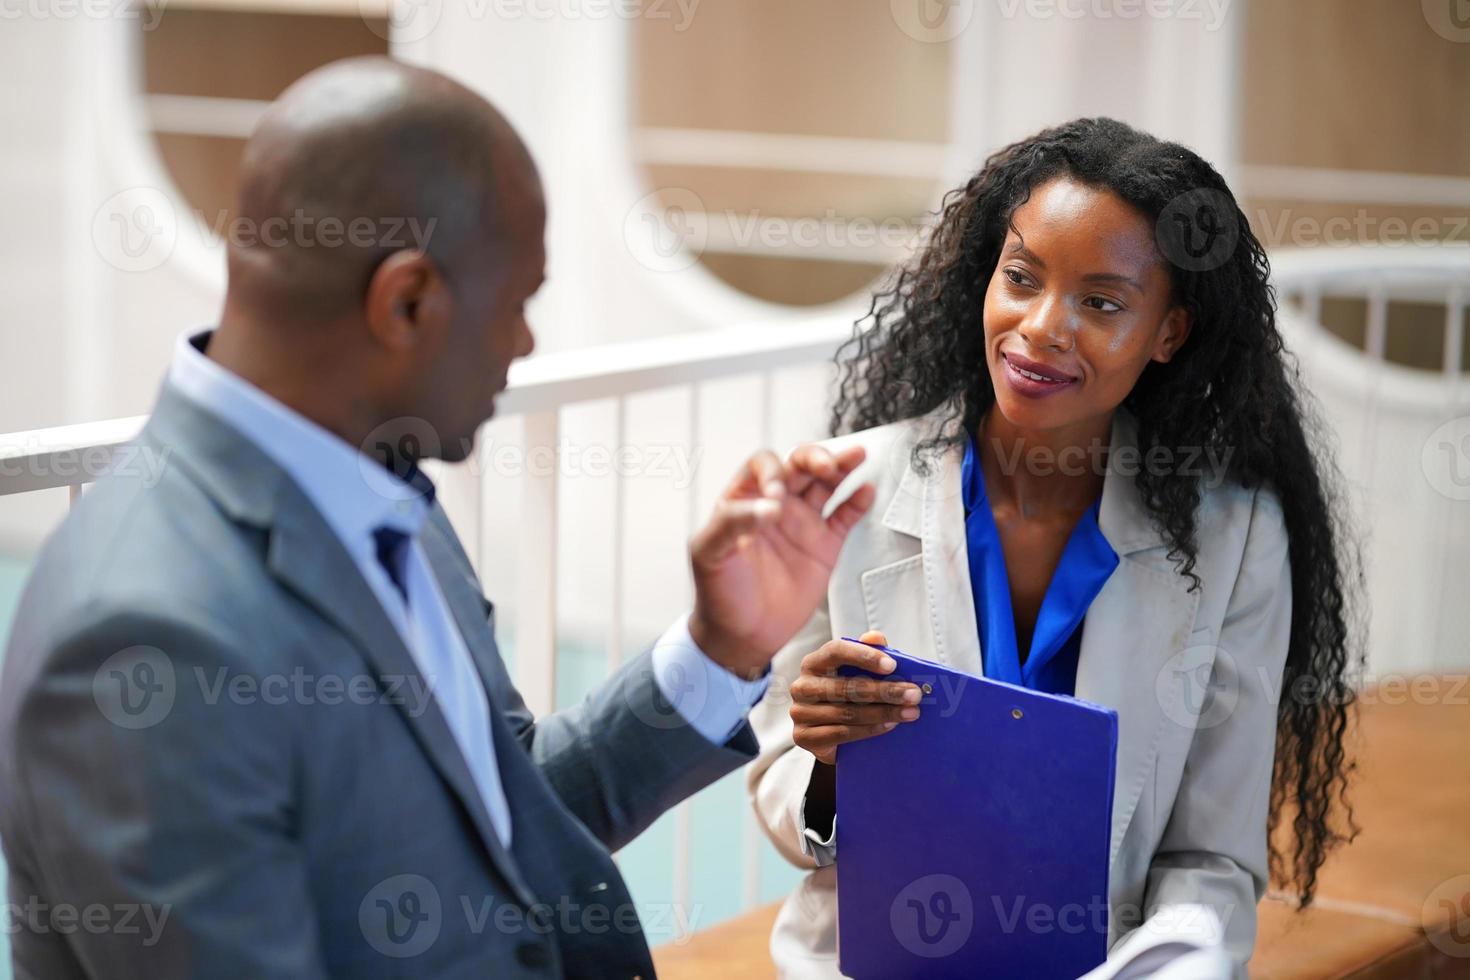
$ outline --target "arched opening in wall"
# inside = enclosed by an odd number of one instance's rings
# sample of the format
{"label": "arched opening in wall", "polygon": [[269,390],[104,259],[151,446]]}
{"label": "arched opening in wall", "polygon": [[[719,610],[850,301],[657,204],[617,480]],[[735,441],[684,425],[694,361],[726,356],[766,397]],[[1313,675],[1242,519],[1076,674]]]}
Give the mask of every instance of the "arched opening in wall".
{"label": "arched opening in wall", "polygon": [[742,0],[690,6],[667,4],[664,17],[651,8],[634,21],[632,96],[635,151],[650,187],[659,193],[669,236],[695,242],[705,268],[729,285],[763,300],[796,305],[827,304],[865,289],[907,254],[937,200],[949,133],[949,45],[906,32],[886,3],[854,4],[847,0]]}
{"label": "arched opening in wall", "polygon": [[192,214],[218,237],[228,231],[240,156],[245,141],[266,106],[297,78],[319,66],[347,56],[389,54],[387,0],[215,0],[171,0],[157,19],[140,19],[144,94],[148,122],[165,165]]}

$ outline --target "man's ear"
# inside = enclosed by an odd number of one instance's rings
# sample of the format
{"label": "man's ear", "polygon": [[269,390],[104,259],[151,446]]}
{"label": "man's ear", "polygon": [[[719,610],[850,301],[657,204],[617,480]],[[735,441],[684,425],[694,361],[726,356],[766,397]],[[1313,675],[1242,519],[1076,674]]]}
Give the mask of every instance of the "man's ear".
{"label": "man's ear", "polygon": [[378,265],[369,282],[366,294],[364,310],[370,332],[383,346],[396,351],[407,350],[423,342],[426,334],[436,334],[447,321],[451,310],[451,302],[446,282],[433,261],[423,251],[403,250],[390,255]]}
{"label": "man's ear", "polygon": [[1176,305],[1170,309],[1166,316],[1152,360],[1167,364],[1186,341],[1192,327],[1192,316],[1183,305]]}

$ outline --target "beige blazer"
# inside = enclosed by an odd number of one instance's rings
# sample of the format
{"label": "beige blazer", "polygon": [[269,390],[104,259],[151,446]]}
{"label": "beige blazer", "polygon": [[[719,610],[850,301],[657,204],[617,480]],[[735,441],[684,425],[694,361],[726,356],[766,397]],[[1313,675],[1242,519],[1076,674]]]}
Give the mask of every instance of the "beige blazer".
{"label": "beige blazer", "polygon": [[[1281,506],[1273,493],[1225,481],[1200,461],[1205,488],[1198,518],[1197,592],[1168,559],[1166,538],[1154,528],[1132,477],[1143,461],[1127,459],[1119,448],[1136,445],[1136,419],[1122,407],[1115,413],[1098,526],[1121,560],[1086,614],[1076,682],[1076,696],[1118,710],[1119,738],[1112,823],[1109,892],[1109,948],[1113,948],[1159,904],[1197,902],[1213,907],[1223,923],[1226,948],[1243,979],[1256,934],[1256,908],[1267,883],[1266,823],[1277,709],[1291,617],[1291,579]],[[808,873],[782,907],[770,942],[783,977],[836,977],[836,867],[829,851],[804,836],[803,803],[814,758],[793,745],[788,690],[803,657],[831,638],[881,629],[896,648],[980,675],[983,669],[969,578],[960,483],[961,448],[945,452],[923,476],[909,464],[911,447],[934,430],[932,416],[879,427],[826,442],[830,447],[859,441],[868,458],[849,483],[874,482],[877,502],[844,544],[823,606],[774,660],[772,686],[752,716],[762,751],[748,771],[748,790],[760,822],[782,855]]]}

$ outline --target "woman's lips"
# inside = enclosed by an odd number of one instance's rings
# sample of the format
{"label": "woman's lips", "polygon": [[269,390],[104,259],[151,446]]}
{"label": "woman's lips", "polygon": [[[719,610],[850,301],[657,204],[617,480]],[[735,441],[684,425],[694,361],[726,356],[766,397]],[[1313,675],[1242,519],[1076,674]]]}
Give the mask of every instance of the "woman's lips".
{"label": "woman's lips", "polygon": [[[1005,363],[1004,373],[1012,390],[1025,397],[1043,397],[1069,388],[1076,382],[1073,378],[1041,380],[1030,375],[1042,373],[1028,366],[1036,363],[1004,352],[1001,357]],[[1061,373],[1051,369],[1045,369],[1048,376],[1053,377]]]}

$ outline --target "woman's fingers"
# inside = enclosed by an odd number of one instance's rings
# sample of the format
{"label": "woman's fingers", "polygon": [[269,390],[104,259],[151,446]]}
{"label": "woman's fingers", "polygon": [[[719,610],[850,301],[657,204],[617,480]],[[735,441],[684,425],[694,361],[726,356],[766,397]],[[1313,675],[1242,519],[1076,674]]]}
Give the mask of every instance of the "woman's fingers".
{"label": "woman's fingers", "polygon": [[891,656],[869,645],[841,640],[831,640],[803,660],[801,670],[802,674],[829,675],[844,666],[853,666],[876,674],[889,674],[898,666]]}
{"label": "woman's fingers", "polygon": [[890,722],[882,724],[865,726],[843,726],[798,727],[795,732],[795,744],[814,755],[819,761],[829,764],[835,764],[837,746],[884,734],[894,729],[898,723]]}
{"label": "woman's fingers", "polygon": [[915,684],[904,682],[881,682],[865,677],[832,677],[802,674],[792,682],[790,692],[794,701],[806,703],[855,703],[918,704],[922,695]]}
{"label": "woman's fingers", "polygon": [[911,705],[882,705],[845,703],[823,704],[794,703],[789,712],[795,724],[810,727],[839,726],[876,726],[891,722],[913,721],[919,717],[920,709]]}
{"label": "woman's fingers", "polygon": [[838,667],[856,667],[879,676],[893,672],[897,663],[879,647],[887,644],[883,633],[871,630],[863,634],[860,642],[832,640],[804,659],[800,674],[790,685],[794,743],[826,764],[835,764],[837,746],[883,734],[920,716],[921,691],[916,684],[900,681],[885,681],[869,676],[837,676]]}

